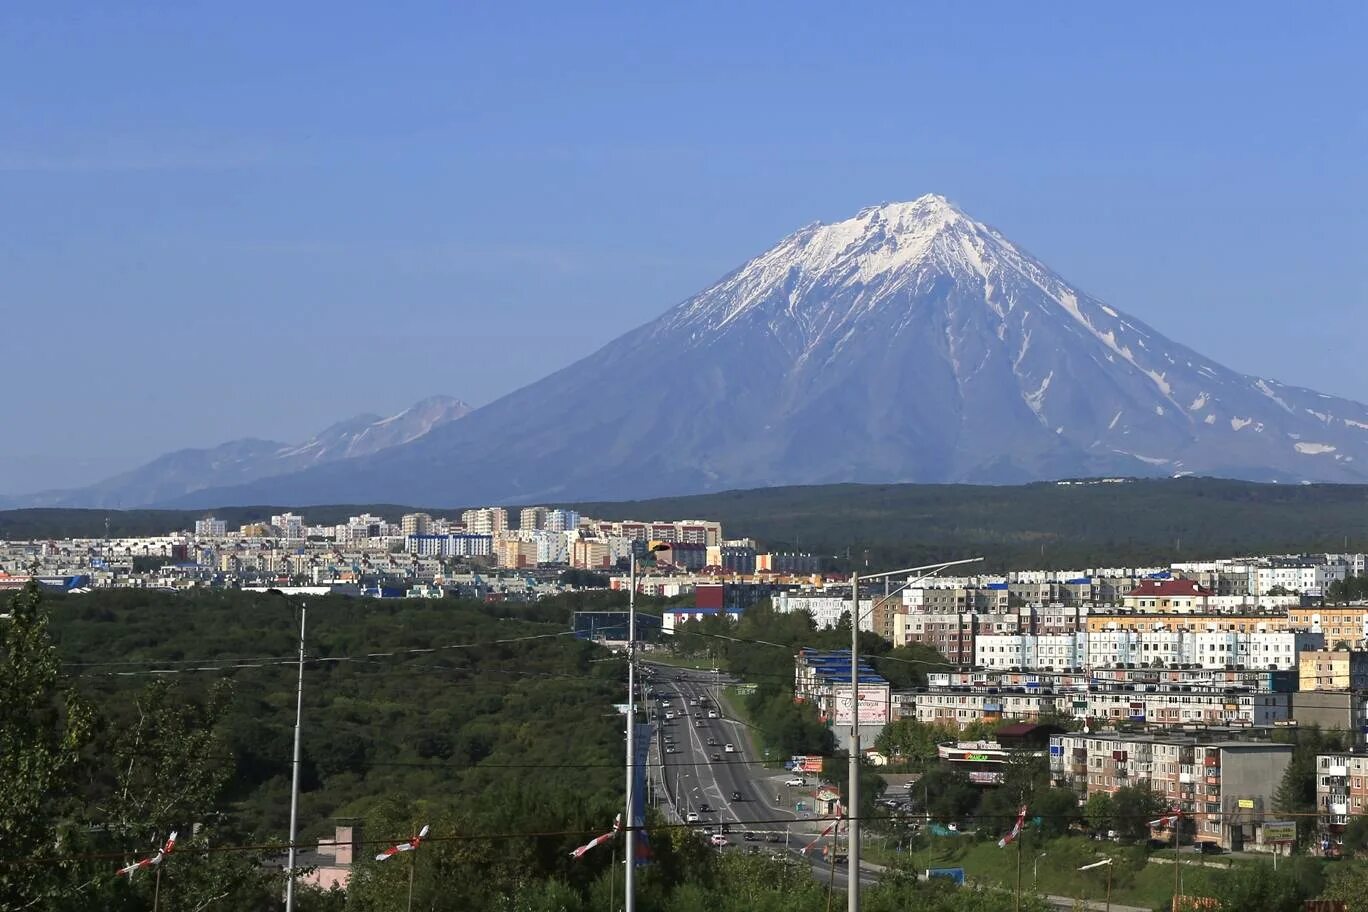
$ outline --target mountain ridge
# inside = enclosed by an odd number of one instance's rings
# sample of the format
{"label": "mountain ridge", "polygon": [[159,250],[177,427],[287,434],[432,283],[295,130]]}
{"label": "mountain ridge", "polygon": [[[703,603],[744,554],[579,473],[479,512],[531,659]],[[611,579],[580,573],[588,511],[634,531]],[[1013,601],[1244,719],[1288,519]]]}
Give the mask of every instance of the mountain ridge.
{"label": "mountain ridge", "polygon": [[185,448],[167,453],[142,465],[82,488],[54,490],[0,500],[4,507],[83,507],[128,508],[143,507],[192,494],[200,489],[244,483],[298,471],[343,459],[356,458],[415,441],[443,424],[463,417],[473,409],[465,402],[450,396],[431,396],[388,418],[366,413],[333,423],[301,444],[290,444],[256,438],[243,438],[206,448]]}
{"label": "mountain ridge", "polygon": [[1368,406],[1236,372],[1079,290],[999,232],[937,195],[867,208],[849,219],[805,226],[652,321],[609,342],[596,352],[409,445],[252,484],[212,490],[167,505],[283,499],[490,502],[658,496],[782,484],[909,482],[1011,483],[1076,476],[1200,474],[1278,482],[1368,480]]}

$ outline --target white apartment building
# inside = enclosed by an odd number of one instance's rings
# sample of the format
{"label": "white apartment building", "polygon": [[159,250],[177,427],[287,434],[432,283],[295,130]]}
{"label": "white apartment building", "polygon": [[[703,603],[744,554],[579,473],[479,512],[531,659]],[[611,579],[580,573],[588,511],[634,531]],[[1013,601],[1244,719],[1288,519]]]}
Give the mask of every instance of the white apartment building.
{"label": "white apartment building", "polygon": [[482,535],[494,535],[508,530],[508,511],[501,507],[489,507],[463,511],[462,516],[462,521],[468,533]]}
{"label": "white apartment building", "polygon": [[[838,626],[842,616],[849,613],[852,601],[846,597],[799,592],[780,591],[773,599],[772,603],[775,611],[783,613],[806,611],[812,616],[817,629],[831,629]],[[873,599],[861,598],[860,603],[860,616],[859,630],[873,631]]]}
{"label": "white apartment building", "polygon": [[425,535],[434,532],[432,515],[425,513],[419,512],[402,515],[400,523],[401,533],[406,536],[419,535]]}
{"label": "white apartment building", "polygon": [[279,530],[281,539],[289,541],[301,541],[305,538],[303,517],[289,512],[279,515],[273,515],[270,520],[270,525]]}
{"label": "white apartment building", "polygon": [[977,635],[974,646],[974,666],[989,669],[1030,668],[1049,668],[1054,669],[1085,666],[1088,659],[1088,632],[1081,631],[1069,634],[1033,635],[1029,634]]}
{"label": "white apartment building", "polygon": [[580,516],[575,510],[553,509],[546,513],[543,528],[548,531],[561,533],[575,531],[579,524]]}
{"label": "white apartment building", "polygon": [[227,531],[226,522],[210,516],[196,521],[195,526],[195,534],[197,538],[221,538],[226,536]]}
{"label": "white apartment building", "polygon": [[540,506],[522,508],[519,515],[519,530],[530,530],[541,529],[545,527],[548,508]]}
{"label": "white apartment building", "polygon": [[442,534],[417,534],[408,536],[406,540],[406,550],[421,557],[461,557],[484,556],[492,554],[493,548],[493,537],[458,533]]}
{"label": "white apartment building", "polygon": [[1206,668],[1221,668],[1227,665],[1242,665],[1248,668],[1296,669],[1300,651],[1323,648],[1325,640],[1323,633],[1307,631],[1288,631],[1178,630],[1162,629],[1143,631],[1108,629],[1089,633],[1086,643],[1087,667],[1109,667],[1121,665],[1149,666],[1179,664],[1193,664]]}

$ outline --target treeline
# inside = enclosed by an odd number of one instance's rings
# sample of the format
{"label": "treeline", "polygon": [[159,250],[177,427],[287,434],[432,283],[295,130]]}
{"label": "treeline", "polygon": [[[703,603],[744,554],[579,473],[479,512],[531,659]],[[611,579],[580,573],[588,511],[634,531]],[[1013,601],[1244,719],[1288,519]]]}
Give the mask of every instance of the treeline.
{"label": "treeline", "polygon": [[[277,597],[237,592],[155,593],[120,590],[62,598],[31,586],[9,599],[0,626],[0,898],[0,909],[116,910],[171,909],[280,909],[299,607]],[[302,843],[307,846],[341,820],[362,825],[363,841],[349,891],[297,890],[300,912],[380,912],[404,907],[411,875],[414,907],[437,912],[591,912],[622,896],[620,846],[610,842],[573,861],[569,849],[607,828],[621,804],[621,659],[565,635],[568,605],[309,599],[303,717]],[[832,900],[806,865],[708,848],[695,830],[668,826],[653,814],[647,824],[652,859],[638,880],[642,912],[818,912]],[[868,910],[923,908],[939,912],[1007,912],[1008,894],[918,883],[897,872],[865,894]],[[432,831],[419,850],[385,864],[370,859],[384,845],[425,825]],[[115,876],[115,868],[150,857],[174,830],[179,840],[161,865],[131,877]],[[1021,907],[1035,912],[1046,907],[1029,896]]]}
{"label": "treeline", "polygon": [[1039,483],[1016,486],[931,485],[832,485],[759,489],[634,502],[578,504],[582,513],[610,519],[655,515],[698,515],[721,521],[728,534],[754,536],[771,549],[807,551],[825,555],[833,567],[892,568],[962,557],[985,556],[988,571],[1028,567],[1061,568],[1151,565],[1240,554],[1368,551],[1368,485],[1280,485],[1207,478],[1133,479],[1122,483]]}
{"label": "treeline", "polygon": [[1341,604],[1368,599],[1368,575],[1349,576],[1342,580],[1335,580],[1327,587],[1325,595],[1328,601]]}

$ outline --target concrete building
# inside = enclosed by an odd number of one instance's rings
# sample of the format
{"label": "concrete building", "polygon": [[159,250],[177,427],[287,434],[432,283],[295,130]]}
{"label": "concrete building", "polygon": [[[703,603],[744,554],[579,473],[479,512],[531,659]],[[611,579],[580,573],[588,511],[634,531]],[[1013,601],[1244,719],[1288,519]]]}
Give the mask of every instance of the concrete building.
{"label": "concrete building", "polygon": [[540,506],[522,508],[519,515],[519,530],[537,530],[545,528],[548,508]]}
{"label": "concrete building", "polygon": [[456,533],[449,533],[444,535],[430,534],[417,534],[409,535],[406,540],[406,549],[408,553],[424,557],[454,558],[487,556],[492,554],[494,541],[491,536]]}
{"label": "concrete building", "polygon": [[197,538],[222,538],[226,536],[227,532],[226,522],[210,516],[196,521],[195,526],[195,534]]}
{"label": "concrete building", "polygon": [[[817,592],[778,592],[772,602],[775,611],[783,613],[805,611],[811,615],[818,629],[832,629],[838,626],[842,617],[850,613],[851,603],[849,595],[830,595]],[[860,630],[873,630],[873,620],[872,615],[873,599],[862,598],[860,602]]]}
{"label": "concrete building", "polygon": [[1207,602],[1212,593],[1194,581],[1181,579],[1162,579],[1158,580],[1143,580],[1133,589],[1124,595],[1122,600],[1123,606],[1131,610],[1161,613],[1204,613],[1207,609]]}
{"label": "concrete building", "polygon": [[1368,690],[1368,651],[1337,649],[1318,649],[1301,652],[1299,666],[1301,691],[1326,690]]}
{"label": "concrete building", "polygon": [[1099,792],[1111,793],[1122,787],[1146,787],[1171,807],[1180,807],[1195,823],[1194,839],[1237,851],[1256,847],[1262,823],[1279,816],[1272,809],[1273,794],[1292,758],[1293,745],[1241,740],[1212,740],[1190,736],[1158,736],[1101,732],[1064,734],[1050,737],[1050,766],[1055,784],[1076,789],[1083,798]]}
{"label": "concrete building", "polygon": [[501,507],[478,508],[462,512],[462,522],[467,532],[472,534],[487,535],[496,535],[508,530],[508,511]]}
{"label": "concrete building", "polygon": [[433,518],[430,514],[420,512],[402,515],[400,523],[401,532],[404,536],[425,535],[432,533]]}

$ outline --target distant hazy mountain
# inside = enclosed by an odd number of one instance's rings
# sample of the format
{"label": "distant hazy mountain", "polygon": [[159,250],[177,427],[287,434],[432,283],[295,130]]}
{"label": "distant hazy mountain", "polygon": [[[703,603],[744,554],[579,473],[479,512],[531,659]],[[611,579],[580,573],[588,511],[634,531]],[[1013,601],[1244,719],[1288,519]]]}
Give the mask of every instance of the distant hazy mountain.
{"label": "distant hazy mountain", "polygon": [[592,355],[406,445],[240,486],[199,492],[182,504],[390,501],[441,504],[642,497],[772,485],[837,482],[1014,482],[1074,476],[1203,474],[1266,481],[1368,481],[1368,406],[1236,373],[1076,289],[997,232],[935,195],[866,209],[848,220],[805,227],[697,295]]}
{"label": "distant hazy mountain", "polygon": [[414,442],[438,427],[467,415],[472,407],[452,397],[435,396],[387,418],[366,413],[334,424],[300,445],[254,439],[235,440],[209,449],[185,449],[166,454],[144,465],[85,488],[47,492],[9,499],[5,506],[135,508],[173,500],[207,488],[236,485],[303,470],[337,461],[375,454],[389,448]]}

